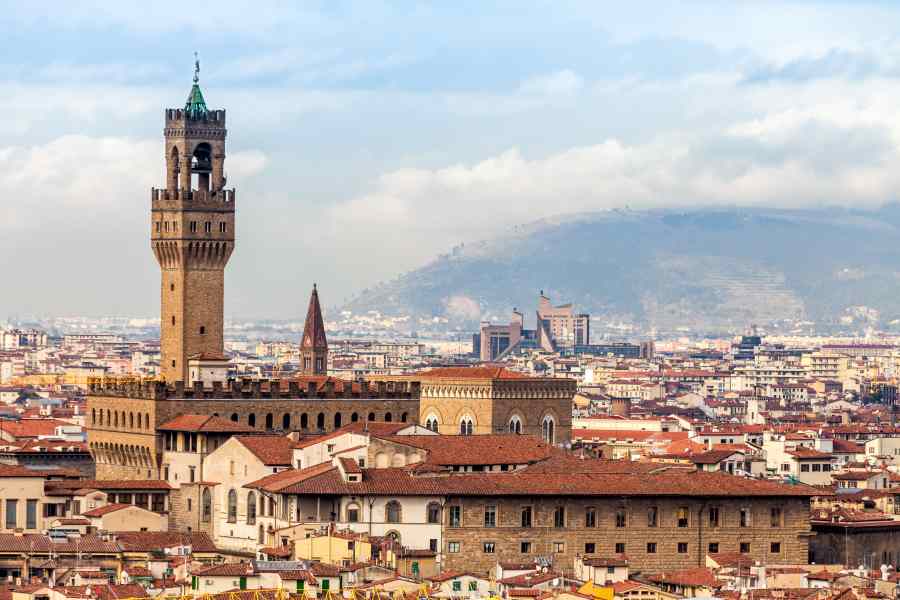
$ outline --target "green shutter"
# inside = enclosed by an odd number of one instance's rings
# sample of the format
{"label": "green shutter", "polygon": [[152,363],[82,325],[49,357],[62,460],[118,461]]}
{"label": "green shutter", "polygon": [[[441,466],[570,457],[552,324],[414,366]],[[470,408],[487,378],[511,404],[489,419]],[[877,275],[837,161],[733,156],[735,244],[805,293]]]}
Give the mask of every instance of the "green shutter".
{"label": "green shutter", "polygon": [[199,588],[199,580],[197,576],[192,576],[191,589],[194,590],[198,590]]}
{"label": "green shutter", "polygon": [[330,580],[327,578],[323,578],[321,582],[321,587],[322,591],[326,591],[330,589]]}
{"label": "green shutter", "polygon": [[239,584],[239,589],[242,590],[246,590],[247,588],[247,584],[246,577],[240,577]]}
{"label": "green shutter", "polygon": [[303,582],[301,579],[297,579],[296,582],[296,591],[298,592],[302,592],[303,590]]}

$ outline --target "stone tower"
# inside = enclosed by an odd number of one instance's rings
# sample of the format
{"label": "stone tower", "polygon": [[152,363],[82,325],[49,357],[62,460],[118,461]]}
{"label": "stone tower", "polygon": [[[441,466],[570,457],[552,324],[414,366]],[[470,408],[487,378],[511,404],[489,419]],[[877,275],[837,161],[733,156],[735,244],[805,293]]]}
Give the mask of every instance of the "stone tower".
{"label": "stone tower", "polygon": [[314,283],[310,300],[300,347],[300,373],[306,375],[327,375],[327,360],[328,348],[324,324],[316,286]]}
{"label": "stone tower", "polygon": [[235,190],[225,190],[224,164],[226,131],[224,110],[208,110],[199,86],[199,62],[195,62],[193,85],[184,107],[165,110],[165,153],[167,180],[166,189],[152,189],[151,245],[161,269],[161,372],[166,381],[188,381],[188,359],[210,361],[223,360],[224,270],[234,248],[235,234]]}

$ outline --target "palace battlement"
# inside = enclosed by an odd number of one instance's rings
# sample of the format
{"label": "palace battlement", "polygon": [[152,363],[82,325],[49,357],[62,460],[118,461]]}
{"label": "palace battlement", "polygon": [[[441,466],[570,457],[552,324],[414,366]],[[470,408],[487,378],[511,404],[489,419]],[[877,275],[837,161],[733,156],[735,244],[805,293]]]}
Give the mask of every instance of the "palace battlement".
{"label": "palace battlement", "polygon": [[160,381],[119,381],[106,379],[89,382],[88,392],[89,396],[128,398],[151,400],[217,399],[271,399],[275,400],[296,399],[312,400],[319,399],[417,399],[421,389],[418,382],[405,381],[389,382],[384,381],[355,383],[331,380],[305,381],[243,378],[212,382],[212,386],[205,386],[203,382],[197,381],[192,386],[179,381],[170,384]]}

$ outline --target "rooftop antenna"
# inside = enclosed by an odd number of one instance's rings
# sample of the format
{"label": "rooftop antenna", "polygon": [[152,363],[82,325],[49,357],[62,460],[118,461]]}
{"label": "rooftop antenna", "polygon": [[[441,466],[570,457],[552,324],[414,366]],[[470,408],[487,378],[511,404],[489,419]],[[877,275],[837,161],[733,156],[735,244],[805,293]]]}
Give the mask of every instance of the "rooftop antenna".
{"label": "rooftop antenna", "polygon": [[198,54],[195,50],[194,54],[195,60],[195,66],[193,78],[193,83],[198,85],[199,81],[199,76],[200,68]]}

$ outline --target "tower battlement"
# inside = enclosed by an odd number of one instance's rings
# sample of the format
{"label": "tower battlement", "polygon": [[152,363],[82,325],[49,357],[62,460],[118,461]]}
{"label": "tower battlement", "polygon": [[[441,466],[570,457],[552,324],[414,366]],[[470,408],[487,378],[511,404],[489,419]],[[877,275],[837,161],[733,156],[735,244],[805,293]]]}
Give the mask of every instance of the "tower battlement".
{"label": "tower battlement", "polygon": [[206,124],[217,127],[224,127],[226,120],[226,109],[207,110],[204,114],[194,114],[182,108],[170,108],[165,110],[165,115],[166,127],[175,127],[189,125],[193,126]]}
{"label": "tower battlement", "polygon": [[197,190],[174,189],[174,190],[151,188],[151,194],[152,210],[178,210],[183,209],[206,210],[219,210],[224,208],[233,212],[236,193],[235,188],[209,191],[201,189]]}

